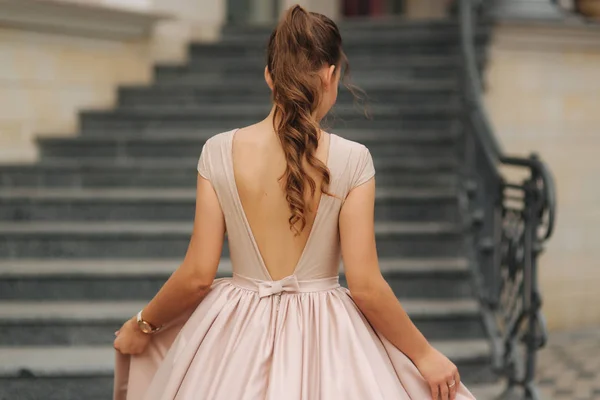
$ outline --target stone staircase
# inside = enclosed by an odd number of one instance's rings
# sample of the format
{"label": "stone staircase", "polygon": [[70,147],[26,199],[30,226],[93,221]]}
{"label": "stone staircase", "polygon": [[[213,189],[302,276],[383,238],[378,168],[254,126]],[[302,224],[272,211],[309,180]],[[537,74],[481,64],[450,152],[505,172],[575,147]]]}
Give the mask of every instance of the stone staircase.
{"label": "stone staircase", "polygon": [[[183,258],[191,231],[194,207],[195,166],[204,142],[211,135],[263,119],[269,109],[269,91],[262,79],[264,47],[270,31],[266,28],[225,28],[223,41],[217,44],[192,44],[188,65],[155,67],[155,82],[149,87],[121,87],[115,110],[81,112],[81,134],[74,138],[46,138],[39,141],[41,160],[32,166],[0,166],[0,400],[29,399],[59,400],[111,398],[114,330],[148,301]],[[331,131],[369,146],[377,169],[376,234],[382,270],[408,312],[425,335],[458,364],[464,381],[473,385],[492,380],[490,350],[472,283],[465,233],[466,226],[460,206],[463,133],[461,125],[460,60],[458,48],[458,26],[453,22],[349,22],[341,24],[355,82],[368,93],[373,120],[368,120],[353,108],[350,96],[343,90],[330,123]],[[225,276],[232,272],[226,245],[218,274]]]}

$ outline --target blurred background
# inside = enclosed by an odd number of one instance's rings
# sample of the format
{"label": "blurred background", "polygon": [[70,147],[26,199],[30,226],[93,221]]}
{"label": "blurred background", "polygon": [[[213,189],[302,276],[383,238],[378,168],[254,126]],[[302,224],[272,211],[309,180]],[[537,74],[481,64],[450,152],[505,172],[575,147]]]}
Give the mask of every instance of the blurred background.
{"label": "blurred background", "polygon": [[[600,0],[298,0],[307,9],[326,14],[339,22],[354,82],[367,92],[371,118],[367,120],[344,89],[325,128],[369,146],[377,169],[376,232],[382,271],[417,325],[431,341],[458,364],[463,380],[480,399],[600,399],[600,208]],[[182,259],[189,239],[194,209],[195,166],[204,141],[212,135],[261,120],[270,108],[269,91],[262,78],[266,41],[281,12],[297,1],[279,0],[0,0],[0,399],[109,399],[112,394],[113,332],[149,300]],[[226,245],[219,275],[232,273]]]}

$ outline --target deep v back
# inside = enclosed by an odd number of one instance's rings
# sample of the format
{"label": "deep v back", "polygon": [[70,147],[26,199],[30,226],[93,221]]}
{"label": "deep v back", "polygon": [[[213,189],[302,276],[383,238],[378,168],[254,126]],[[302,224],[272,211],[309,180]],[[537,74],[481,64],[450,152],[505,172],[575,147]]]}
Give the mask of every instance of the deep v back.
{"label": "deep v back", "polygon": [[[367,181],[375,174],[370,154],[364,145],[341,138],[334,134],[330,134],[327,162],[330,173],[329,191],[333,196],[321,195],[312,226],[305,245],[292,273],[298,280],[310,280],[337,276],[340,262],[340,249],[338,223],[339,212],[346,196],[352,188]],[[271,276],[262,256],[242,205],[235,179],[233,155],[233,144],[237,129],[214,136],[205,143],[198,165],[198,171],[205,178],[210,180],[217,194],[226,222],[229,254],[235,274],[258,280],[272,280]]]}
{"label": "deep v back", "polygon": [[[269,267],[264,255],[266,250],[276,245],[285,246],[283,243],[274,244],[263,241],[263,248],[262,250],[257,238],[255,229],[253,228],[243,202],[236,176],[236,162],[234,158],[235,151],[234,150],[236,134],[240,129],[235,129],[232,134],[230,154],[231,165],[228,167],[233,171],[234,179],[234,197],[241,212],[244,224],[246,227],[255,251],[262,266],[271,279],[275,277],[281,278],[295,273],[301,264],[313,237],[314,229],[318,225],[321,214],[321,207],[325,194],[318,193],[318,198],[314,215],[306,218],[312,217],[312,221],[307,221],[306,229],[308,229],[308,234],[304,236],[305,240],[300,245],[299,253],[292,268],[286,272],[278,271],[275,265]],[[276,235],[293,235],[292,231],[287,229],[290,225],[285,225],[286,232],[281,232],[281,227],[268,227],[265,229],[270,229],[277,230]],[[327,145],[325,164],[327,167],[332,144],[332,136],[327,134],[329,138]],[[285,250],[293,253],[293,249],[286,248]],[[299,249],[295,249],[297,254]],[[255,215],[254,220],[258,219]],[[288,223],[287,218],[284,222]],[[243,166],[238,167],[243,168]]]}

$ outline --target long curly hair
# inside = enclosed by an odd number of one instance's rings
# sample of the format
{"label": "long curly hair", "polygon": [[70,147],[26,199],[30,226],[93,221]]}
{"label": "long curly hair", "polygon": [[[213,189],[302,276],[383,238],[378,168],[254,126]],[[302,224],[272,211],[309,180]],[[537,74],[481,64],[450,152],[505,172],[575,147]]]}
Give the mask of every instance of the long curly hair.
{"label": "long curly hair", "polygon": [[289,8],[272,33],[268,44],[267,67],[273,83],[272,98],[274,105],[274,129],[280,139],[287,164],[286,169],[281,179],[285,179],[285,192],[291,215],[289,219],[290,228],[298,235],[307,225],[305,214],[309,208],[304,196],[307,185],[313,198],[316,191],[316,181],[307,174],[303,165],[304,159],[322,175],[320,188],[322,195],[329,195],[330,172],[325,164],[315,157],[315,153],[318,146],[320,127],[315,115],[316,110],[320,103],[322,82],[318,72],[325,65],[336,65],[336,73],[343,70],[341,78],[345,83],[348,76],[349,67],[347,58],[342,48],[342,40],[338,27],[330,18],[318,13],[309,12],[298,5]]}

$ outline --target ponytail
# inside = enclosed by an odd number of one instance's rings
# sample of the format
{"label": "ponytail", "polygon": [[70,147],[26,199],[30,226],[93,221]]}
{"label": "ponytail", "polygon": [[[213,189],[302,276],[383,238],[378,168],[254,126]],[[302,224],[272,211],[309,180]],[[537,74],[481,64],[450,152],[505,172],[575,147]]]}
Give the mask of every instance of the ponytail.
{"label": "ponytail", "polygon": [[338,68],[346,67],[347,61],[341,47],[341,36],[335,23],[321,14],[310,13],[296,4],[288,10],[270,37],[268,49],[268,69],[273,83],[274,121],[274,129],[281,142],[287,165],[284,173],[286,197],[291,213],[289,220],[290,226],[297,235],[305,228],[307,205],[304,199],[306,184],[310,189],[311,196],[315,196],[316,188],[315,180],[307,174],[303,165],[303,159],[321,174],[322,178],[320,187],[321,193],[329,195],[330,173],[326,165],[315,156],[319,141],[320,127],[315,114],[320,103],[322,82],[319,73],[320,68],[326,65],[334,65]]}

